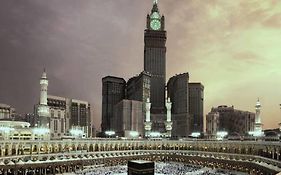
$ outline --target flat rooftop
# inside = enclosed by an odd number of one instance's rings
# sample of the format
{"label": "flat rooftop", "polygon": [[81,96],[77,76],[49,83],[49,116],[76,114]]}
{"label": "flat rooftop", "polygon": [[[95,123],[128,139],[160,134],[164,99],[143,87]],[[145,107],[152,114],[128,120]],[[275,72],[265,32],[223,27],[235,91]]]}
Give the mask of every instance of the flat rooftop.
{"label": "flat rooftop", "polygon": [[140,160],[132,160],[129,162],[141,164],[152,163],[152,161]]}

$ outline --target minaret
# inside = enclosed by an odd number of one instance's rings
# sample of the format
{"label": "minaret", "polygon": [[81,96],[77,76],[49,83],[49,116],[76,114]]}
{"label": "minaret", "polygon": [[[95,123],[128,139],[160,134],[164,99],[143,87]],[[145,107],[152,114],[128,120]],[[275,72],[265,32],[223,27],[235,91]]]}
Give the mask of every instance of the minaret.
{"label": "minaret", "polygon": [[148,97],[147,100],[145,104],[146,119],[145,120],[144,124],[145,132],[145,136],[148,137],[149,137],[151,130],[152,123],[150,117],[150,113],[151,105],[150,100]]}
{"label": "minaret", "polygon": [[173,123],[171,119],[171,110],[172,104],[169,97],[168,97],[166,101],[167,118],[167,119],[165,123],[166,131],[167,133],[167,137],[171,138],[169,137],[171,137],[172,125]]}
{"label": "minaret", "polygon": [[262,126],[260,112],[261,114],[261,104],[259,100],[260,99],[258,99],[255,106],[256,110],[255,121],[255,132],[262,132]]}
{"label": "minaret", "polygon": [[37,112],[39,119],[39,125],[40,127],[49,128],[49,121],[50,117],[49,108],[47,102],[47,96],[48,82],[47,75],[45,69],[40,80],[40,87],[41,85],[40,94],[40,101],[38,107]]}

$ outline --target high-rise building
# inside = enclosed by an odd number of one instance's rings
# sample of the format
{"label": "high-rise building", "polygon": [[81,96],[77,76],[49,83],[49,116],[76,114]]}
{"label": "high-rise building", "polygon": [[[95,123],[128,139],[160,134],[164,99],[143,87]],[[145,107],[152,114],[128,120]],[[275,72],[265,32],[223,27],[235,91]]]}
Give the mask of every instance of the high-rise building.
{"label": "high-rise building", "polygon": [[89,103],[88,102],[74,99],[70,99],[72,100],[69,100],[71,105],[69,106],[70,108],[69,113],[70,111],[69,124],[70,128],[73,127],[78,127],[82,128],[87,137],[91,136],[92,131],[91,118],[91,108]]}
{"label": "high-rise building", "polygon": [[133,132],[137,132],[139,136],[140,135],[143,135],[144,131],[143,122],[144,124],[144,119],[143,102],[139,101],[132,100],[128,100],[124,99],[114,106],[114,115],[112,125],[112,130],[114,130],[118,136],[127,137],[129,137],[128,133]]}
{"label": "high-rise building", "polygon": [[248,134],[249,131],[253,131],[254,130],[255,120],[255,113],[234,109],[234,107],[228,107],[224,105],[220,106],[216,107],[218,108],[212,108],[210,112],[207,114],[206,119],[206,130],[209,137],[213,137],[216,136],[217,132],[225,131],[229,133],[227,134],[231,136],[243,135]]}
{"label": "high-rise building", "polygon": [[203,123],[204,119],[203,109],[204,105],[204,86],[200,83],[189,83],[189,113],[192,121],[191,128],[192,132],[203,132],[203,127],[204,127]]}
{"label": "high-rise building", "polygon": [[128,80],[126,88],[126,98],[130,100],[134,100],[144,102],[146,102],[147,98],[150,98],[150,93],[151,75],[148,73],[144,71],[137,76],[136,76]]}
{"label": "high-rise building", "polygon": [[92,135],[91,116],[91,110],[89,102],[79,100],[56,96],[50,95],[48,95],[47,102],[50,112],[50,122],[49,126],[52,140],[53,139],[55,139],[71,135],[70,130],[74,127],[82,129],[85,135],[85,137],[91,137]]}
{"label": "high-rise building", "polygon": [[102,122],[101,126],[102,132],[112,130],[112,122],[114,110],[114,106],[118,103],[125,98],[126,82],[123,78],[115,77],[111,76],[107,76],[102,79]]}
{"label": "high-rise building", "polygon": [[167,84],[168,97],[169,96],[170,97],[172,104],[172,115],[173,125],[172,136],[183,137],[187,137],[192,131],[190,127],[192,122],[192,121],[189,114],[189,74],[187,73],[182,73],[184,74],[177,75],[170,78]]}
{"label": "high-rise building", "polygon": [[152,113],[158,112],[160,110],[164,110],[165,106],[165,95],[166,73],[166,40],[167,38],[165,28],[165,20],[164,16],[160,14],[158,7],[157,2],[154,2],[153,7],[150,14],[147,15],[147,23],[146,28],[144,34],[144,71],[145,71],[151,74],[151,83],[150,92],[152,107]]}
{"label": "high-rise building", "polygon": [[[166,47],[167,33],[165,30],[165,17],[159,12],[157,1],[154,1],[151,12],[147,15],[146,24],[146,28],[144,32],[144,71],[139,75],[130,79],[126,83],[124,79],[110,76],[103,78],[102,122],[102,131],[112,130],[111,123],[112,125],[113,112],[115,105],[124,99],[125,99],[143,102],[143,114],[144,112],[144,104],[149,97],[151,103],[150,116],[151,121],[150,125],[151,131],[154,131],[163,133],[167,131],[166,124],[167,113],[165,104],[165,100],[167,97],[171,97],[172,107],[172,114],[173,126],[172,134],[173,136],[186,137],[194,130],[199,131],[203,131],[203,86],[200,86],[200,90],[196,91],[198,89],[191,89],[192,95],[193,96],[189,97],[189,89],[188,82],[189,78],[188,73],[173,77],[169,80],[168,86],[169,96],[166,96]],[[188,100],[191,100],[195,104],[190,105]],[[192,111],[188,111],[191,106]],[[192,117],[188,114],[192,112]],[[114,88],[119,90],[113,90]]]}
{"label": "high-rise building", "polygon": [[55,96],[48,95],[47,102],[49,107],[50,113],[50,125],[51,138],[54,139],[60,138],[67,135],[67,132],[69,128],[69,125],[67,128],[66,123],[66,121],[69,120],[69,116],[65,115],[67,114],[66,109],[66,98]]}
{"label": "high-rise building", "polygon": [[11,107],[12,106],[5,104],[1,104],[0,102],[0,120],[4,120],[9,119],[9,120],[13,118],[14,118],[14,116],[16,112],[15,113],[15,108]]}

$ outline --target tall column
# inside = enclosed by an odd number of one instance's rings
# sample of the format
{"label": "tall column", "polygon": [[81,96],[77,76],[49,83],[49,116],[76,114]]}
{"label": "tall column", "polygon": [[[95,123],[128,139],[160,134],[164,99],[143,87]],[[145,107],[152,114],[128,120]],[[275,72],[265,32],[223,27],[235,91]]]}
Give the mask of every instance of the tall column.
{"label": "tall column", "polygon": [[171,119],[171,108],[172,104],[170,100],[170,98],[167,98],[166,102],[167,118],[167,122],[166,120],[165,125],[167,133],[167,137],[171,137],[172,125],[173,123]]}
{"label": "tall column", "polygon": [[33,135],[35,134],[39,135],[40,139],[46,140],[50,139],[50,131],[49,133],[50,125],[50,114],[49,107],[47,103],[47,96],[48,82],[47,75],[45,70],[45,68],[41,78],[40,79],[40,87],[41,85],[40,94],[40,99],[39,103],[37,107],[37,113],[39,121],[39,128],[36,128],[36,130],[34,130]]}
{"label": "tall column", "polygon": [[255,132],[257,133],[261,133],[262,131],[261,114],[260,116],[261,110],[261,104],[259,100],[259,98],[257,102],[256,103],[256,107],[255,105],[256,110],[255,121]]}
{"label": "tall column", "polygon": [[44,71],[41,78],[40,79],[40,87],[41,85],[40,94],[40,100],[37,111],[39,118],[39,123],[40,127],[49,128],[49,116],[50,118],[49,108],[47,103],[47,99],[48,81],[46,72],[44,69]]}
{"label": "tall column", "polygon": [[148,137],[151,131],[152,121],[151,123],[150,114],[151,105],[150,100],[148,97],[147,100],[145,104],[145,107],[146,117],[144,125],[145,127],[145,136]]}
{"label": "tall column", "polygon": [[260,137],[264,135],[263,131],[262,130],[261,115],[260,116],[261,112],[261,104],[259,100],[260,99],[258,99],[255,106],[256,111],[255,118],[255,127],[253,135],[255,137]]}

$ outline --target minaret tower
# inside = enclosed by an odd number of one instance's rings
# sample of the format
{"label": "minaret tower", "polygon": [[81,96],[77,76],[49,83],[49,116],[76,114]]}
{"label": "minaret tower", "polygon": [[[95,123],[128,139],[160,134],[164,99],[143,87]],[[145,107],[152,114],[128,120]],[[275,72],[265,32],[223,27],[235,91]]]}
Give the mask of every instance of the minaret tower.
{"label": "minaret tower", "polygon": [[145,137],[149,137],[151,130],[152,123],[150,117],[150,113],[151,105],[150,100],[148,97],[147,100],[145,104],[145,108],[146,116],[144,124],[145,133]]}
{"label": "minaret tower", "polygon": [[261,114],[261,104],[259,100],[259,98],[257,102],[256,103],[256,107],[255,105],[256,110],[255,121],[255,132],[262,132],[262,126],[260,112]]}
{"label": "minaret tower", "polygon": [[171,110],[172,104],[169,97],[168,97],[166,101],[167,118],[167,119],[165,123],[166,130],[167,134],[167,138],[168,137],[170,138],[172,135],[172,125],[173,123],[171,118],[172,114],[171,116]]}
{"label": "minaret tower", "polygon": [[39,125],[40,127],[49,128],[49,124],[50,116],[49,108],[47,102],[47,96],[48,82],[47,75],[45,69],[40,80],[40,84],[41,88],[40,93],[40,101],[38,107],[37,112],[39,119]]}

